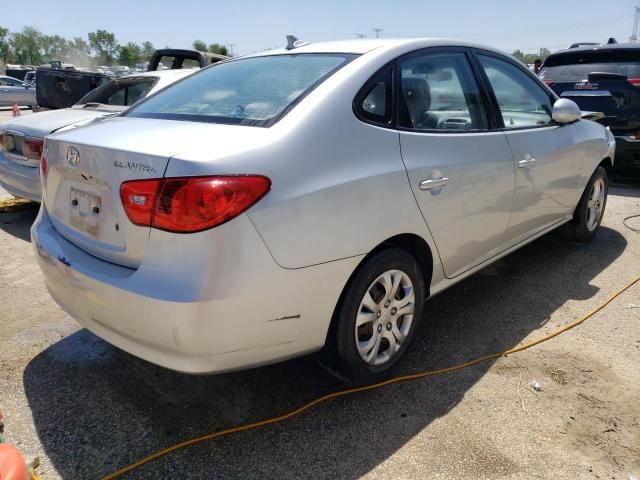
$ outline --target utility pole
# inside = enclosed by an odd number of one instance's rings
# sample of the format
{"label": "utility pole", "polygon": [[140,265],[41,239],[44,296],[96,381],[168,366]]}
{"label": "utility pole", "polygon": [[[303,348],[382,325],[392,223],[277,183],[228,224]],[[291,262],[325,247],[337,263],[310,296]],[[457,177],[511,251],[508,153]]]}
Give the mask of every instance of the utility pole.
{"label": "utility pole", "polygon": [[237,45],[235,44],[226,44],[227,49],[228,47],[229,56],[233,56],[233,48]]}
{"label": "utility pole", "polygon": [[372,28],[372,30],[375,34],[375,38],[380,38],[381,34],[383,31],[383,29],[381,28]]}
{"label": "utility pole", "polygon": [[630,43],[636,43],[638,42],[638,38],[637,36],[640,19],[640,7],[635,7],[634,22],[631,38],[629,39]]}

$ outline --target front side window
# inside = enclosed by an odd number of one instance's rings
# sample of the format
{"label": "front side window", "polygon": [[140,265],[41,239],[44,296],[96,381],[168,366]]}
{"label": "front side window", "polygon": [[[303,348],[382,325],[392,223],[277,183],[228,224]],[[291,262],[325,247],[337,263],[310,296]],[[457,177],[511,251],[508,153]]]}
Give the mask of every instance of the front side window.
{"label": "front side window", "polygon": [[400,65],[401,89],[399,103],[398,121],[401,127],[419,130],[482,130],[488,127],[487,120],[477,85],[466,57],[464,53],[426,53],[401,60]]}
{"label": "front side window", "polygon": [[126,116],[259,126],[269,126],[310,91],[354,57],[348,54],[286,54],[245,58],[217,64],[194,74],[147,99],[128,112]]}
{"label": "front side window", "polygon": [[123,106],[128,106],[132,105],[148,94],[148,93],[157,82],[157,78],[151,77],[146,78],[113,80],[93,90],[83,97],[76,105],[95,103],[104,105]]}
{"label": "front side window", "polygon": [[14,87],[23,86],[24,84],[18,80],[13,79],[9,78],[3,78],[5,79],[0,79],[0,86],[7,86]]}
{"label": "front side window", "polygon": [[479,55],[480,62],[489,80],[498,104],[505,128],[509,129],[516,128],[522,128],[548,125],[552,123],[552,100],[543,87],[518,67],[508,62],[489,56]]}

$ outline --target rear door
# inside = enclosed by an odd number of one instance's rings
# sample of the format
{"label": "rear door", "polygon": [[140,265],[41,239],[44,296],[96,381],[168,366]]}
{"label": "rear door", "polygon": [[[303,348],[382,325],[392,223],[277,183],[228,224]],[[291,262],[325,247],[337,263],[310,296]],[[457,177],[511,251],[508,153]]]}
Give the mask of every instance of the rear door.
{"label": "rear door", "polygon": [[618,135],[635,132],[640,126],[640,48],[635,47],[623,48],[613,48],[560,53],[548,57],[539,75],[559,96],[573,100],[585,111],[603,112],[605,117],[598,122],[610,127]]}
{"label": "rear door", "polygon": [[515,171],[515,190],[513,210],[503,248],[508,248],[570,215],[577,202],[583,162],[583,148],[581,144],[581,137],[576,124],[558,125],[552,119],[552,109],[555,98],[530,72],[516,62],[488,52],[476,51],[478,64],[491,91],[513,156]]}
{"label": "rear door", "polygon": [[397,71],[399,88],[398,122],[402,157],[407,169],[411,187],[424,218],[435,240],[447,277],[453,277],[497,254],[500,249],[512,209],[514,182],[514,169],[512,157],[505,135],[499,130],[492,130],[481,93],[470,65],[468,54],[465,49],[427,49],[399,58]]}

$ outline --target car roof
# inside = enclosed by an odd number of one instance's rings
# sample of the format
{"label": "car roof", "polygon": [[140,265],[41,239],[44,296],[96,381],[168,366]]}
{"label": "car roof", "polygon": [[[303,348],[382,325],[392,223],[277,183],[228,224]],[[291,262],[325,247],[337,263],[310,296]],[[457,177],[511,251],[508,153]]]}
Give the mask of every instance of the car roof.
{"label": "car roof", "polygon": [[640,52],[640,44],[624,43],[615,43],[611,44],[589,45],[580,46],[572,48],[563,49],[552,53],[550,56],[562,55],[563,54],[580,52],[591,51],[600,51],[604,52],[609,51],[615,51],[624,50],[628,51],[632,50],[636,50]]}
{"label": "car roof", "polygon": [[504,54],[505,52],[483,45],[445,38],[426,38],[400,38],[356,39],[326,42],[313,42],[288,50],[284,48],[259,52],[246,56],[260,56],[290,54],[307,53],[339,53],[364,54],[377,49],[390,49],[398,47],[406,47],[407,49],[443,46],[456,46],[480,48]]}

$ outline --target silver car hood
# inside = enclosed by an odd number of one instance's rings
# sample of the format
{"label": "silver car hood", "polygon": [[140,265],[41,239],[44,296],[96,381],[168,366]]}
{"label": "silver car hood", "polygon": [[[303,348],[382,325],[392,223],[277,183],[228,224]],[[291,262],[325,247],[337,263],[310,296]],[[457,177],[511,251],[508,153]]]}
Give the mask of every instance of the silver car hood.
{"label": "silver car hood", "polygon": [[102,117],[113,115],[118,112],[91,109],[69,108],[68,109],[52,110],[24,116],[16,117],[2,124],[3,129],[17,131],[29,136],[43,138],[50,133],[63,127],[83,122]]}

